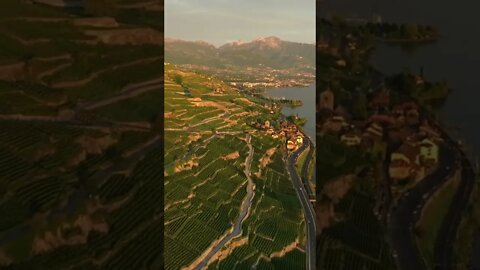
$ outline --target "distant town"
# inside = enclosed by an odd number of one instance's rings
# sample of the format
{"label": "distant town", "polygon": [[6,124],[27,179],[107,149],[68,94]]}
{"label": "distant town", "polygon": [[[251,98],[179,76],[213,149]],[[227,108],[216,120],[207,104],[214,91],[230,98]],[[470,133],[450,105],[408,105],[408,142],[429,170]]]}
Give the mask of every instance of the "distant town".
{"label": "distant town", "polygon": [[236,68],[213,68],[199,65],[183,64],[185,65],[177,65],[186,70],[190,70],[210,74],[221,79],[225,82],[237,88],[254,88],[258,87],[267,88],[274,88],[298,86],[308,86],[315,82],[315,70],[306,68],[306,71],[297,70],[279,69],[275,69],[268,67],[261,66],[257,68],[249,67],[240,69]]}

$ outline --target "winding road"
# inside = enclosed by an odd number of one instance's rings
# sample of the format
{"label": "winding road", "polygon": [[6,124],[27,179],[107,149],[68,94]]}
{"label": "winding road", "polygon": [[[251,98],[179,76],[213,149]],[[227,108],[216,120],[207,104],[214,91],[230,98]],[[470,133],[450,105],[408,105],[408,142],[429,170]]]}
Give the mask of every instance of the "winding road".
{"label": "winding road", "polygon": [[460,148],[448,135],[443,134],[451,148],[456,150],[460,153],[460,157],[457,159],[459,164],[461,167],[461,182],[456,193],[455,194],[446,216],[441,225],[439,233],[442,237],[436,239],[434,252],[434,270],[445,270],[456,269],[454,261],[454,254],[455,242],[460,223],[465,212],[474,187],[476,175],[469,160],[465,154]]}
{"label": "winding road", "polygon": [[307,192],[310,198],[314,198],[315,196],[315,192],[313,191],[309,182],[309,174],[308,176],[310,166],[314,166],[314,164],[310,164],[315,150],[314,145],[313,145],[308,137],[305,137],[304,143],[309,144],[306,146],[309,146],[309,151],[306,158],[304,163],[301,169],[301,176],[305,186],[307,190]]}
{"label": "winding road", "polygon": [[434,252],[434,269],[448,270],[455,269],[453,257],[455,240],[462,217],[465,212],[475,181],[475,173],[468,159],[464,153],[452,139],[447,134],[443,132],[442,136],[446,143],[441,149],[441,154],[438,169],[433,173],[424,179],[408,192],[403,195],[397,207],[392,210],[388,222],[388,231],[392,246],[397,253],[396,263],[399,269],[426,269],[426,267],[414,239],[413,229],[415,224],[419,219],[421,214],[421,210],[430,196],[457,171],[461,171],[461,181],[457,191],[455,194],[446,216],[443,220],[435,243]]}
{"label": "winding road", "polygon": [[246,139],[247,144],[249,149],[249,153],[246,159],[244,172],[248,180],[247,190],[247,194],[243,201],[240,209],[240,213],[237,219],[234,224],[232,232],[229,233],[211,248],[209,252],[204,256],[203,256],[201,260],[194,268],[196,270],[206,269],[210,260],[230,241],[235,238],[242,235],[242,224],[245,219],[250,211],[251,205],[255,192],[255,185],[253,181],[250,176],[250,170],[254,151],[253,147],[251,143],[251,138],[250,134],[247,134]]}
{"label": "winding road", "polygon": [[456,157],[455,152],[449,147],[441,146],[441,153],[438,167],[434,172],[423,179],[411,189],[404,193],[399,199],[397,205],[392,207],[387,223],[387,231],[389,239],[393,249],[397,253],[396,260],[398,268],[402,270],[419,269],[426,269],[425,263],[420,254],[415,240],[414,231],[415,226],[421,215],[421,211],[430,196],[445,182],[451,177],[457,168],[454,166]]}
{"label": "winding road", "polygon": [[299,156],[302,152],[306,150],[310,143],[307,138],[302,145],[294,152],[290,154],[287,158],[287,168],[295,189],[299,198],[301,204],[304,211],[307,228],[307,241],[306,245],[307,265],[307,270],[311,270],[316,269],[316,256],[315,258],[316,250],[315,213],[313,209],[313,205],[310,203],[309,196],[303,183],[295,168],[295,165]]}

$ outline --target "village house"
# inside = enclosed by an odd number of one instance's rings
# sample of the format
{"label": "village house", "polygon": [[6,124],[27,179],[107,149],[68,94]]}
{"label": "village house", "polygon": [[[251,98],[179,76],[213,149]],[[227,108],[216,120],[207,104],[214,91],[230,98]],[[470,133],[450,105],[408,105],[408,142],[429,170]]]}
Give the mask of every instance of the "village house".
{"label": "village house", "polygon": [[348,109],[341,105],[339,105],[335,108],[334,114],[335,116],[339,116],[343,117],[347,122],[350,118],[350,114],[348,110]]}
{"label": "village house", "polygon": [[324,109],[332,111],[334,107],[334,93],[329,89],[327,89],[320,94],[319,109],[322,110]]}
{"label": "village house", "polygon": [[343,116],[334,116],[330,118],[324,123],[324,131],[329,131],[338,132],[342,130],[344,128],[348,126],[348,124]]}
{"label": "village house", "polygon": [[375,141],[381,141],[383,138],[383,127],[379,124],[376,122],[372,122],[367,128],[364,133],[364,137],[367,137],[372,139]]}
{"label": "village house", "polygon": [[424,79],[422,75],[415,75],[414,80],[415,80],[415,84],[417,85],[420,85],[424,83]]}
{"label": "village house", "polygon": [[374,114],[369,118],[369,122],[373,122],[381,124],[392,125],[393,125],[397,122],[395,120],[392,116],[389,115],[379,114]]}
{"label": "village house", "polygon": [[296,138],[292,137],[288,140],[287,141],[287,150],[293,151],[294,150],[297,148],[297,143],[296,145],[295,139]]}
{"label": "village house", "polygon": [[291,132],[297,132],[297,130],[298,130],[296,125],[293,124],[289,126],[288,130]]}
{"label": "village house", "polygon": [[427,120],[424,120],[420,127],[419,128],[420,133],[425,136],[427,136],[434,139],[435,140],[440,140],[441,136],[441,134],[432,126],[431,126]]}
{"label": "village house", "polygon": [[340,59],[336,61],[337,66],[341,67],[345,67],[347,64],[345,60],[344,59]]}
{"label": "village house", "polygon": [[392,110],[393,115],[397,117],[404,116],[405,112],[404,107],[401,105],[395,105]]}
{"label": "village house", "polygon": [[302,145],[303,143],[303,137],[301,135],[297,135],[296,140],[296,144],[298,145]]}
{"label": "village house", "polygon": [[355,146],[361,144],[362,140],[362,138],[357,134],[353,132],[348,132],[350,133],[343,134],[340,139],[342,142],[348,146]]}
{"label": "village house", "polygon": [[390,90],[384,87],[381,88],[383,89],[378,90],[375,94],[371,102],[370,101],[370,106],[377,109],[382,108],[388,108],[390,104]]}
{"label": "village house", "polygon": [[400,148],[391,154],[391,159],[389,169],[389,173],[390,177],[394,180],[399,180],[409,178],[416,178],[421,169],[420,165],[419,154],[419,147],[412,143],[403,143]]}
{"label": "village house", "polygon": [[405,115],[406,115],[408,111],[415,110],[418,114],[418,105],[414,102],[403,102],[405,103],[398,104],[394,106],[392,111],[396,116]]}
{"label": "village house", "polygon": [[439,149],[438,145],[431,140],[427,138],[426,138],[421,141],[420,146],[420,160],[423,165],[428,166],[433,166],[438,163],[439,157]]}
{"label": "village house", "polygon": [[409,127],[405,126],[401,127],[392,127],[388,128],[388,135],[389,139],[393,142],[401,142],[405,141],[410,137],[417,135],[415,130]]}
{"label": "village house", "polygon": [[418,111],[418,109],[413,108],[406,111],[406,121],[405,119],[406,124],[411,126],[412,125],[416,125],[418,124],[420,119],[420,115]]}

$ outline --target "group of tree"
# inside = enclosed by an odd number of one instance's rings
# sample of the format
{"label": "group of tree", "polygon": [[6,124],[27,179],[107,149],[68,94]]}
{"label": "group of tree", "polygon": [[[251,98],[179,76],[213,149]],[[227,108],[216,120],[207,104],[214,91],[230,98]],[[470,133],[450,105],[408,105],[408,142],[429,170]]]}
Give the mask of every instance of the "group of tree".
{"label": "group of tree", "polygon": [[397,24],[395,23],[374,23],[370,22],[360,26],[359,27],[360,30],[370,33],[376,36],[381,38],[392,39],[417,40],[424,39],[431,39],[436,38],[437,34],[436,30],[430,26],[426,26],[418,24],[412,23]]}

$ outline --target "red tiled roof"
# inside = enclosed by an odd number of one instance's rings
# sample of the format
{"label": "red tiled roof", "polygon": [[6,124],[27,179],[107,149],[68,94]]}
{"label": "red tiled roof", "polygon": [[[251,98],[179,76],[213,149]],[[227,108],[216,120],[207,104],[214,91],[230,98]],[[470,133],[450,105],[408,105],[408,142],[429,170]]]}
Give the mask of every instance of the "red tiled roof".
{"label": "red tiled roof", "polygon": [[388,106],[390,101],[390,98],[388,90],[382,89],[374,96],[371,103],[375,106]]}
{"label": "red tiled roof", "polygon": [[404,155],[412,162],[410,163],[414,163],[418,154],[419,154],[419,148],[411,144],[407,143],[403,143],[400,147],[396,152]]}
{"label": "red tiled roof", "polygon": [[376,115],[372,115],[369,119],[369,121],[374,122],[379,122],[383,123],[394,124],[395,123],[395,119],[391,116],[387,115],[383,115],[377,114]]}
{"label": "red tiled roof", "polygon": [[413,109],[418,110],[418,105],[414,102],[403,102],[405,103],[398,104],[393,107],[393,110],[409,110]]}

